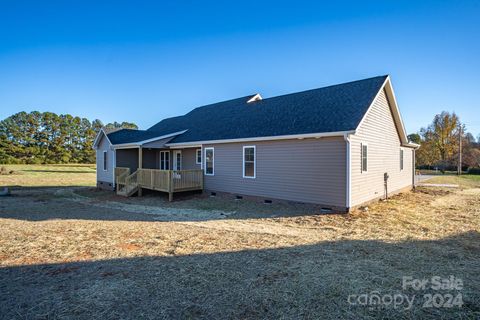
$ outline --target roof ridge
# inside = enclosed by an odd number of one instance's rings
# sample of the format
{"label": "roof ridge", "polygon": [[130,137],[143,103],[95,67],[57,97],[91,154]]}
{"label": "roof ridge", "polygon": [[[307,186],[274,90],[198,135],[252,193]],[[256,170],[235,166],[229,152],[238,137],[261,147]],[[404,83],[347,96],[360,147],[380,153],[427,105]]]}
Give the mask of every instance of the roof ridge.
{"label": "roof ridge", "polygon": [[386,74],[388,75],[377,76],[351,81],[335,84],[329,85],[327,86],[310,89],[294,92],[283,94],[275,96],[264,98],[259,101],[263,101],[275,98],[298,94],[318,90],[330,88],[338,86],[341,86],[358,82],[362,82],[364,81],[371,80],[379,78],[386,78],[390,75]]}

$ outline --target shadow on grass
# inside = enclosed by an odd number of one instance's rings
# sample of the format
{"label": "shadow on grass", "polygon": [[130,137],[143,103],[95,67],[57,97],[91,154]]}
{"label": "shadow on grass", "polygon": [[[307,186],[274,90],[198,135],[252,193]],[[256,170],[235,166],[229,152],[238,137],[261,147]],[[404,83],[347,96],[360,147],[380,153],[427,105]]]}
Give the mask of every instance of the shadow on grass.
{"label": "shadow on grass", "polygon": [[[325,319],[393,318],[428,319],[478,318],[480,311],[479,247],[480,237],[478,232],[470,232],[435,241],[407,241],[395,243],[376,241],[340,241],[285,248],[177,256],[150,256],[86,262],[5,267],[0,270],[0,313],[5,319],[24,318],[130,319],[187,318],[215,319],[220,318],[298,318]],[[391,305],[369,307],[347,303],[349,295],[368,294],[375,291],[380,295],[400,293],[415,297],[413,308],[405,311],[406,303],[395,308]],[[434,275],[446,278],[451,275],[463,280],[464,288],[459,291],[433,291],[429,286],[424,290],[402,289],[402,276],[410,276],[417,279],[431,279]],[[464,305],[460,308],[422,308],[425,293],[462,294]]]}
{"label": "shadow on grass", "polygon": [[270,204],[264,204],[249,200],[235,200],[234,196],[226,197],[218,196],[213,198],[197,192],[175,193],[173,202],[168,202],[168,194],[146,190],[143,197],[135,197],[127,198],[117,195],[111,191],[103,191],[90,187],[59,187],[12,187],[11,197],[2,197],[0,204],[0,218],[5,218],[32,221],[37,221],[57,219],[112,220],[135,221],[203,221],[233,218],[238,219],[254,219],[282,217],[308,216],[322,214],[320,206],[289,202],[281,202]]}

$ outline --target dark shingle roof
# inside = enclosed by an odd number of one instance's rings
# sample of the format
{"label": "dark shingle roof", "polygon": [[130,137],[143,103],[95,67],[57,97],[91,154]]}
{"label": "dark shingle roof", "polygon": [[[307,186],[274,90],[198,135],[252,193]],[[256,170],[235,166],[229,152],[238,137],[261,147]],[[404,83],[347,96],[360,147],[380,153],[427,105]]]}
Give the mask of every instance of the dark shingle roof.
{"label": "dark shingle roof", "polygon": [[126,129],[122,129],[108,134],[107,135],[109,139],[112,144],[117,144],[130,143],[142,141],[160,136],[157,132],[150,131],[144,130]]}
{"label": "dark shingle roof", "polygon": [[[387,75],[337,85],[279,96],[248,103],[250,96],[199,107],[182,116],[165,119],[148,129],[137,134],[143,138],[137,141],[145,140],[143,135],[160,136],[185,130],[189,130],[173,139],[169,143],[191,142],[200,141],[288,135],[333,132],[355,130],[387,77]],[[133,142],[135,138],[130,137],[128,142]],[[110,139],[113,144],[126,142],[115,142]]]}

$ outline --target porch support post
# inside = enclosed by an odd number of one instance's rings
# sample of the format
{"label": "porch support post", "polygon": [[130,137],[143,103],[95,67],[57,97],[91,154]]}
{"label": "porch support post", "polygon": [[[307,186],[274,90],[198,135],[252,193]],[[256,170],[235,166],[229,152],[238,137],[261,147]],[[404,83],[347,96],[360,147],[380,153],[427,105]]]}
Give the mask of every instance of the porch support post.
{"label": "porch support post", "polygon": [[[143,161],[143,153],[142,146],[139,146],[138,151],[138,169],[142,169]],[[142,189],[139,185],[138,192],[138,196],[142,197]]]}
{"label": "porch support post", "polygon": [[169,202],[173,201],[173,192],[174,188],[173,183],[173,171],[171,170],[167,171],[169,172],[168,181],[169,181],[168,185],[169,195]]}

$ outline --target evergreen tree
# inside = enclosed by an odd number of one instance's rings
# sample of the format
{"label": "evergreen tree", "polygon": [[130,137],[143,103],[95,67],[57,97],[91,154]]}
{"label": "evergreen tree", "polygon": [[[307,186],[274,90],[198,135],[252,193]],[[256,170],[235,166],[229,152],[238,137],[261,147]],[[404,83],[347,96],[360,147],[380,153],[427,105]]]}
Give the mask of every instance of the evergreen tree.
{"label": "evergreen tree", "polygon": [[[0,121],[0,163],[95,163],[95,152],[93,144],[96,135],[103,126],[102,121],[96,119],[91,122],[85,118],[75,117],[68,114],[60,115],[50,112],[41,113],[36,110],[30,113],[20,112]],[[135,124],[127,122],[107,124],[108,128],[138,128]]]}

